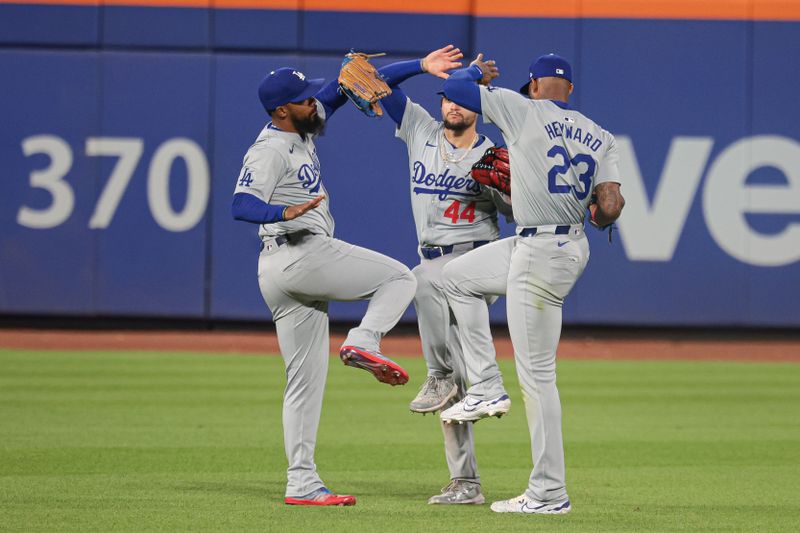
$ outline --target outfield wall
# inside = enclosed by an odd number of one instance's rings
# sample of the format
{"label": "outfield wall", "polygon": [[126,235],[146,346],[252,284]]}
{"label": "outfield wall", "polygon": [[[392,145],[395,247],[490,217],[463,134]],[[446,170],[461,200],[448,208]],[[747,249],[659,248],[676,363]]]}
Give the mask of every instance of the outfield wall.
{"label": "outfield wall", "polygon": [[[0,285],[0,314],[258,319],[269,315],[259,295],[255,273],[258,245],[254,226],[231,220],[228,207],[243,154],[267,119],[255,94],[263,74],[281,65],[297,66],[313,77],[335,78],[343,52],[352,49],[390,52],[385,61],[417,57],[448,42],[496,58],[503,74],[496,84],[516,88],[524,82],[531,58],[554,50],[571,59],[575,68],[574,105],[618,136],[627,205],[611,247],[603,234],[589,231],[593,258],[565,307],[565,323],[632,325],[799,326],[800,320],[800,104],[795,92],[800,83],[800,1],[758,0],[639,2],[620,0],[576,0],[555,8],[521,0],[389,1],[377,9],[363,0],[73,1],[6,3],[0,0]],[[318,147],[339,238],[384,252],[413,267],[417,262],[404,145],[394,138],[391,120],[368,120],[348,105],[335,115]],[[404,84],[407,93],[436,114],[439,80],[421,76]],[[332,319],[358,319],[364,304],[333,304]],[[492,319],[504,321],[504,306],[494,305]],[[484,128],[497,141],[497,130]]]}

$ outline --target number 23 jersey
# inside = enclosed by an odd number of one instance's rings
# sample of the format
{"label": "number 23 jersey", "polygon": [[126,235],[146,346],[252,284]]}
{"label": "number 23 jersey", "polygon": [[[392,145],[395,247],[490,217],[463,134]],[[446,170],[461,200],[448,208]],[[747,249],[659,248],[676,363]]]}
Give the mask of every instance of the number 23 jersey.
{"label": "number 23 jersey", "polygon": [[613,135],[567,104],[551,100],[531,100],[521,94],[502,88],[479,86],[484,120],[495,124],[500,128],[508,146],[511,172],[511,193],[515,222],[522,227],[556,224],[582,224],[595,185],[605,182],[621,182],[618,167],[618,153]]}

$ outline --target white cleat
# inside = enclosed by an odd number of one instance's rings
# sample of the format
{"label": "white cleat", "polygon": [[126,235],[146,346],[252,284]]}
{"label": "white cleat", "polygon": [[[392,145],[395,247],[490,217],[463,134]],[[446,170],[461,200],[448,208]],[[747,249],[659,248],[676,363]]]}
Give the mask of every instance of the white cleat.
{"label": "white cleat", "polygon": [[545,514],[565,514],[571,511],[571,507],[569,499],[555,503],[548,503],[540,502],[530,498],[523,494],[521,496],[507,500],[499,501],[492,503],[490,507],[492,511],[499,513]]}
{"label": "white cleat", "polygon": [[511,402],[507,394],[504,394],[497,398],[484,400],[468,396],[463,399],[441,413],[440,417],[444,422],[451,423],[455,423],[474,422],[483,418],[494,416],[501,417],[509,411]]}

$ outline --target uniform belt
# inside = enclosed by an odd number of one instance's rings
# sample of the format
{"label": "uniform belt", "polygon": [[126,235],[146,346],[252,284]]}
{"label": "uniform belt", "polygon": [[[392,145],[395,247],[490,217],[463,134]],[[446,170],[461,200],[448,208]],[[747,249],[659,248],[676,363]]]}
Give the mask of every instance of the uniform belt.
{"label": "uniform belt", "polygon": [[569,234],[571,227],[570,225],[546,225],[548,226],[530,227],[525,228],[520,231],[519,236],[526,237],[544,233],[549,233],[559,235]]}
{"label": "uniform belt", "polygon": [[[423,257],[430,260],[453,253],[455,245],[446,245],[442,246],[436,245],[430,245],[428,246],[420,247],[420,252]],[[480,241],[475,241],[471,243],[459,243],[462,244],[469,244],[474,249],[489,243],[491,241],[485,240]]]}
{"label": "uniform belt", "polygon": [[[283,235],[278,235],[270,237],[266,240],[274,240],[276,246],[281,246],[287,243],[292,241],[292,234],[281,234]],[[260,250],[263,250],[266,244],[262,241],[261,245]]]}

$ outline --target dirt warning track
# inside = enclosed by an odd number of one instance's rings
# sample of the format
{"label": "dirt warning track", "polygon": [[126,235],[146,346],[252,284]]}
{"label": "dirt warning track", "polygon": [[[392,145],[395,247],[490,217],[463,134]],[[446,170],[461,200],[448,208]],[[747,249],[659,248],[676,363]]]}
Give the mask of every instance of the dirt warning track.
{"label": "dirt warning track", "polygon": [[[267,355],[280,352],[274,332],[186,331],[141,331],[135,330],[105,331],[17,329],[0,329],[0,348],[39,350],[60,350],[121,351],[125,350],[202,352],[206,353]],[[655,336],[647,338],[640,334],[632,336],[621,334],[617,337],[584,335],[567,333],[561,341],[558,354],[560,358],[576,359],[679,360],[728,360],[770,362],[800,362],[800,339],[680,339]],[[405,333],[389,334],[383,341],[383,351],[389,356],[421,356],[421,346],[418,336]],[[495,341],[498,357],[513,358],[513,348],[508,337],[496,336]],[[331,352],[336,353],[344,338],[344,333],[331,333]]]}

